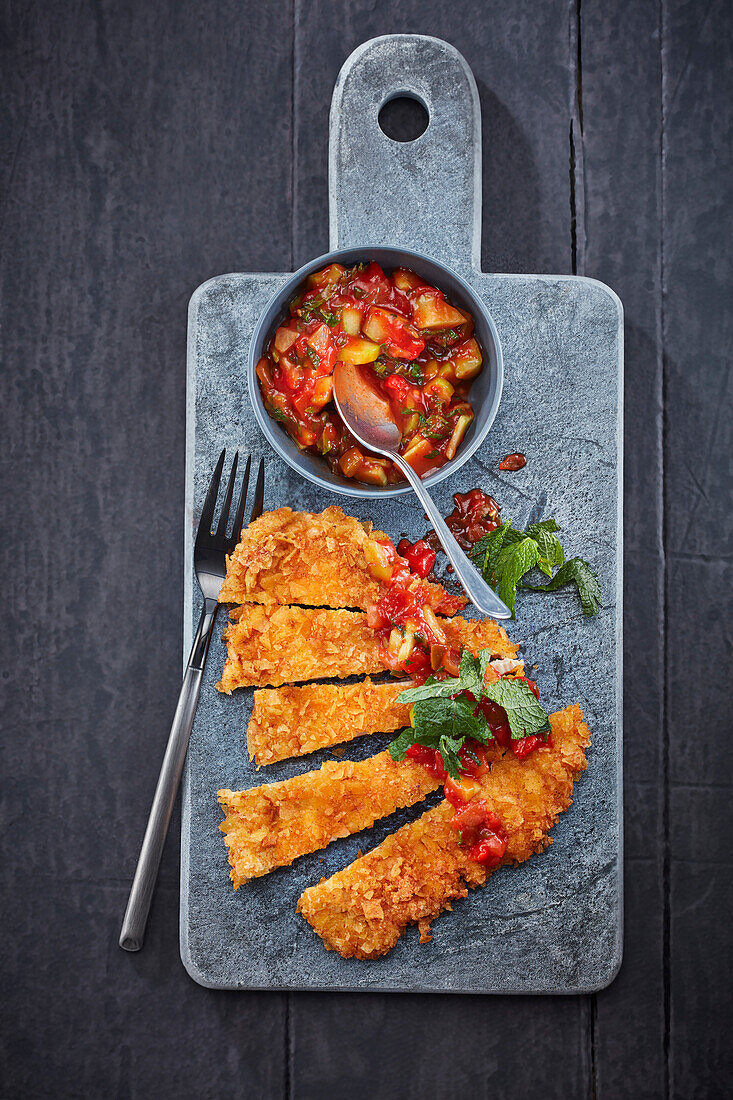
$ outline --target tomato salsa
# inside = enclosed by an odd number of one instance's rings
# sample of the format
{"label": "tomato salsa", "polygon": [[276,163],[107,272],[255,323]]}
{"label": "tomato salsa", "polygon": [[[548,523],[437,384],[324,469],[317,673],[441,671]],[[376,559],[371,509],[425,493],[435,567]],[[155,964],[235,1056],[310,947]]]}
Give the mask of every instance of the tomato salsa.
{"label": "tomato salsa", "polygon": [[[386,537],[370,542],[365,550],[370,570],[383,589],[378,602],[367,613],[367,622],[382,642],[381,652],[384,665],[393,671],[408,673],[416,685],[432,675],[439,679],[460,674],[460,653],[449,646],[438,614],[453,615],[465,601],[426,581],[435,560],[435,551],[425,539],[412,543],[402,538],[397,547]],[[447,774],[440,751],[415,742],[407,751],[407,757],[422,765],[444,785],[446,799],[455,809],[450,825],[457,833],[461,846],[468,849],[469,858],[493,869],[500,864],[507,850],[508,836],[501,821],[482,796],[481,778],[489,772],[486,746],[469,737],[457,754],[460,762],[458,779]],[[454,531],[470,545],[499,523],[499,505],[478,489],[455,495]],[[490,699],[478,700],[467,690],[462,693],[484,714],[493,741],[522,760],[546,742],[541,736],[512,737],[506,710]],[[524,675],[523,662],[512,659],[494,660],[485,671],[489,679],[511,678],[525,681],[536,697],[540,698],[536,683]]]}
{"label": "tomato salsa", "polygon": [[450,675],[452,669],[458,670],[460,655],[449,647],[437,614],[452,615],[465,605],[465,599],[426,582],[425,578],[435,559],[435,554],[422,539],[414,545],[403,539],[397,551],[390,539],[379,539],[368,545],[367,552],[371,572],[382,584],[382,593],[376,605],[367,611],[367,624],[382,642],[381,657],[385,666],[395,672],[406,672],[418,683],[429,675],[443,669]]}
{"label": "tomato salsa", "polygon": [[402,436],[400,452],[422,478],[453,459],[475,415],[467,396],[472,381],[482,370],[483,352],[474,335],[472,315],[450,303],[444,294],[412,271],[401,267],[389,274],[372,261],[347,268],[335,263],[309,276],[301,292],[290,302],[288,315],[275,332],[256,368],[264,404],[270,416],[280,421],[300,448],[323,456],[334,471],[368,484],[383,486],[404,479],[393,463],[362,448],[348,432],[333,403],[333,370],[338,360],[362,365],[375,389],[389,401]]}

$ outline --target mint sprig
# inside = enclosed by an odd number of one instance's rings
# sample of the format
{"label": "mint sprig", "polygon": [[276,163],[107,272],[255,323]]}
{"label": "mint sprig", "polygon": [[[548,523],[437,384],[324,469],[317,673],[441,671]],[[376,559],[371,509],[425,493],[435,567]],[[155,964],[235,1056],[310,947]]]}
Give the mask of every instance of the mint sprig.
{"label": "mint sprig", "polygon": [[[556,533],[560,528],[555,519],[552,518],[529,525],[524,533],[507,521],[478,540],[469,553],[469,557],[481,571],[487,583],[496,588],[499,595],[511,610],[512,618],[516,618],[516,594],[518,586],[539,592],[551,592],[570,584],[576,585],[584,614],[591,616],[596,614],[600,608],[601,591],[597,575],[583,558],[574,558],[566,561],[564,551]],[[551,579],[547,584],[531,584],[522,579],[535,566]]]}
{"label": "mint sprig", "polygon": [[502,679],[485,684],[484,679],[491,657],[491,650],[486,648],[475,657],[466,649],[462,650],[459,675],[438,681],[432,677],[422,685],[402,692],[397,702],[413,705],[412,719],[415,727],[403,730],[388,748],[394,760],[403,760],[411,745],[416,744],[439,751],[448,775],[458,779],[461,767],[459,752],[468,738],[487,745],[492,736],[486,716],[476,705],[483,699],[493,700],[506,711],[512,740],[534,735],[546,736],[550,729],[549,718],[525,680]]}

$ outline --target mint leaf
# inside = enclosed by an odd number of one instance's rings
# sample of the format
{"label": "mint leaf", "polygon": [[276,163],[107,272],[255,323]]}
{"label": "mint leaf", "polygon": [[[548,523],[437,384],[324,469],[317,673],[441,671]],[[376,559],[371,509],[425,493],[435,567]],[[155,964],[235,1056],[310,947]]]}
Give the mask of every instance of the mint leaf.
{"label": "mint leaf", "polygon": [[481,698],[486,671],[491,659],[491,650],[487,648],[480,651],[477,657],[474,657],[468,649],[464,648],[461,654],[458,682],[461,689],[469,691],[477,700]]}
{"label": "mint leaf", "polygon": [[[544,523],[532,524],[527,527],[526,534],[537,543],[539,550],[539,557],[538,566],[548,577],[552,577],[554,567],[563,565],[565,558],[564,551],[557,536],[554,531],[560,528],[553,519]],[[546,526],[553,523],[553,527]]]}
{"label": "mint leaf", "polygon": [[532,538],[524,537],[521,541],[513,543],[503,548],[497,557],[494,567],[494,573],[498,578],[498,595],[510,609],[512,618],[516,618],[515,611],[515,604],[517,585],[526,572],[538,563],[539,557],[539,549],[537,544]]}
{"label": "mint leaf", "polygon": [[486,744],[490,735],[487,720],[481,711],[475,716],[476,703],[468,699],[465,694],[459,694],[456,698],[426,699],[415,702],[413,716],[415,741],[426,746],[436,748],[440,751],[447,772],[458,779],[461,763],[457,755],[466,738],[473,738]]}
{"label": "mint leaf", "polygon": [[500,706],[506,711],[512,739],[518,739],[535,735],[546,735],[551,729],[548,716],[525,681],[508,679],[501,679],[486,685],[485,695]]}
{"label": "mint leaf", "polygon": [[[519,531],[507,521],[477,541],[468,554],[470,559],[480,570],[487,583],[496,588],[499,595],[511,610],[512,618],[516,618],[516,591],[518,586],[535,591],[553,591],[572,583],[576,584],[584,613],[589,616],[595,615],[600,607],[601,592],[597,576],[588,563],[579,557],[566,561],[563,548],[556,534],[561,529],[554,517],[528,525],[526,532]],[[523,581],[524,574],[536,566],[550,579],[546,584],[536,585]]]}
{"label": "mint leaf", "polygon": [[405,690],[397,697],[397,701],[403,704],[412,704],[427,699],[448,697],[460,690],[458,679],[453,677],[437,682],[432,677],[427,681],[418,687]]}
{"label": "mint leaf", "polygon": [[527,533],[529,534],[531,528],[543,529],[550,532],[555,532],[562,529],[555,519],[551,517],[545,520],[535,522],[527,527]]}
{"label": "mint leaf", "polygon": [[507,521],[477,541],[469,555],[471,559],[481,570],[485,580],[490,584],[495,584],[499,581],[495,576],[495,568],[497,559],[502,550],[506,545],[521,541],[524,537],[523,533],[515,528]]}
{"label": "mint leaf", "polygon": [[463,738],[456,740],[452,740],[445,737],[441,737],[439,745],[439,749],[446,772],[452,777],[460,780],[461,762],[460,757],[458,754],[463,744]]}
{"label": "mint leaf", "polygon": [[397,701],[403,704],[413,704],[423,700],[447,698],[461,691],[470,691],[477,700],[481,697],[485,675],[492,657],[491,648],[482,649],[475,658],[468,649],[463,648],[461,655],[458,677],[449,677],[439,681],[434,677],[430,677],[419,687],[408,689],[400,694]]}
{"label": "mint leaf", "polygon": [[576,584],[584,614],[588,616],[596,615],[600,608],[601,592],[597,575],[586,561],[577,557],[566,561],[547,584],[534,585],[523,582],[522,587],[535,591],[554,591],[569,584]]}
{"label": "mint leaf", "polygon": [[400,761],[404,759],[408,749],[415,743],[415,731],[410,727],[402,730],[398,736],[389,744],[388,749],[392,757],[396,761]]}

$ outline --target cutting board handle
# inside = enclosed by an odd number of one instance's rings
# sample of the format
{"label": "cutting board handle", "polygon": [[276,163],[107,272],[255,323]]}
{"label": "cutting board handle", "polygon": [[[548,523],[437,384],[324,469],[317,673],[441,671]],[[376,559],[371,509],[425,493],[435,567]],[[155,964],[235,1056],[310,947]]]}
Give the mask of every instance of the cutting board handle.
{"label": "cutting board handle", "polygon": [[[448,42],[420,35],[390,35],[371,39],[355,50],[346,61],[336,82],[331,106],[329,162],[330,248],[389,245],[414,249],[467,272],[480,269],[481,218],[481,118],[478,92],[472,72],[461,54]],[[394,141],[382,132],[377,116],[385,103],[399,96],[413,97],[423,104],[429,114],[429,126],[421,136],[410,142]]]}

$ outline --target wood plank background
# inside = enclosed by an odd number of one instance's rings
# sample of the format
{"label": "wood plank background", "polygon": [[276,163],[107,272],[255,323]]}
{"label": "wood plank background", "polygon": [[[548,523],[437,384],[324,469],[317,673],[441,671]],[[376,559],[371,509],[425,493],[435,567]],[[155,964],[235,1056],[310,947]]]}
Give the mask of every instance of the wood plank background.
{"label": "wood plank background", "polygon": [[[731,1095],[731,775],[730,771],[733,538],[731,488],[731,7],[723,0],[488,0],[309,0],[151,0],[5,0],[2,6],[0,265],[3,475],[3,786],[2,1095],[9,1097],[380,1097],[722,1097]],[[129,956],[116,947],[119,925],[178,687],[180,668],[186,304],[203,279],[229,270],[289,270],[327,248],[327,120],[332,83],[351,49],[374,34],[415,31],[447,38],[465,55],[479,82],[484,126],[484,269],[513,272],[573,272],[601,278],[620,294],[626,309],[625,661],[626,949],[622,972],[610,988],[593,997],[559,998],[217,993],[191,983],[178,960],[178,830],[168,840],[145,950]],[[141,632],[155,634],[157,646],[140,646]]]}

